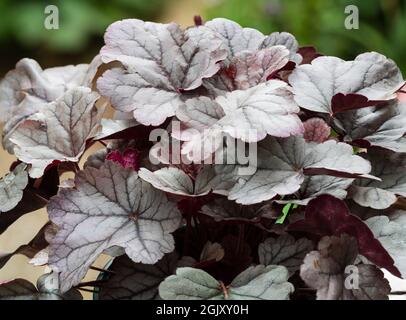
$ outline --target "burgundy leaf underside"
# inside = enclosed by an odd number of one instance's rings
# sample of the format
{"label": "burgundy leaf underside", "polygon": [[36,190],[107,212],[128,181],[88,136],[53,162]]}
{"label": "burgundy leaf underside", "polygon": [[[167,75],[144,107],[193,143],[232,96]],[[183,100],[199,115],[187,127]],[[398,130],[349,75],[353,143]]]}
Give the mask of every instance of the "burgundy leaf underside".
{"label": "burgundy leaf underside", "polygon": [[341,93],[333,95],[331,102],[333,114],[335,114],[351,110],[354,110],[366,107],[375,106],[380,104],[384,102],[379,100],[370,100],[366,97],[362,95],[354,93],[345,94]]}
{"label": "burgundy leaf underside", "polygon": [[357,239],[360,253],[378,266],[386,269],[396,276],[401,277],[399,270],[394,265],[394,261],[378,240],[374,236],[372,232],[367,225],[362,222],[358,217],[352,215],[345,202],[330,195],[325,194],[320,196],[315,199],[310,201],[305,211],[305,218],[294,223],[288,226],[288,231],[300,231],[312,234],[321,237],[326,236],[346,234],[353,236]]}

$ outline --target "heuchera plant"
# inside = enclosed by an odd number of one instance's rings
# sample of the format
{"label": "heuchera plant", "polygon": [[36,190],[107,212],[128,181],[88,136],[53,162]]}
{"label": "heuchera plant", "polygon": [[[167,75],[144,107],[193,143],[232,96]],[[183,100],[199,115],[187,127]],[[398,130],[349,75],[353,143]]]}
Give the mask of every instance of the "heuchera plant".
{"label": "heuchera plant", "polygon": [[[162,24],[132,19],[115,22],[105,32],[105,44],[91,64],[42,69],[35,60],[23,59],[0,81],[0,120],[4,123],[3,147],[18,158],[0,182],[0,233],[25,214],[46,206],[49,220],[30,243],[0,257],[0,268],[15,254],[25,254],[33,265],[48,265],[51,271],[40,278],[36,287],[22,278],[3,282],[0,286],[0,299],[81,299],[79,290],[93,288],[96,299],[387,299],[391,289],[382,268],[399,277],[406,276],[406,155],[406,104],[399,97],[405,82],[399,69],[393,61],[376,52],[362,53],[351,62],[320,54],[312,47],[299,47],[293,35],[285,32],[265,35],[258,31],[221,18],[205,22],[196,17],[195,25],[184,30],[174,23]],[[112,260],[96,281],[84,282],[84,278],[100,254],[110,255]],[[115,109],[114,118],[103,118],[106,107]],[[84,153],[93,145],[100,149],[84,159]],[[73,172],[75,179],[66,179],[65,172]]]}

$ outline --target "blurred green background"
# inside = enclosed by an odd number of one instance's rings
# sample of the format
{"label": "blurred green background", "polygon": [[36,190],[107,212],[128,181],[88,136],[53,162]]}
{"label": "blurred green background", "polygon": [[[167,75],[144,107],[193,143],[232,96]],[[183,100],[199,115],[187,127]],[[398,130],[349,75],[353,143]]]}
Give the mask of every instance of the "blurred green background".
{"label": "blurred green background", "polygon": [[[403,58],[406,47],[406,0],[113,0],[62,0],[58,1],[42,0],[0,0],[0,49],[1,61],[0,74],[12,68],[16,61],[22,57],[28,56],[36,59],[45,66],[84,62],[88,61],[96,54],[103,42],[102,37],[105,28],[115,20],[132,17],[156,21],[181,20],[180,23],[192,24],[192,15],[200,14],[206,19],[220,16],[233,19],[245,26],[250,26],[258,29],[265,33],[284,30],[293,33],[302,45],[315,45],[321,53],[335,55],[349,59],[364,51],[378,51],[392,58],[406,71],[406,59]],[[44,8],[51,3],[59,8],[60,22],[60,30],[46,30],[43,24],[45,17]],[[351,4],[358,6],[360,17],[360,27],[357,31],[344,29],[345,7]]]}
{"label": "blurred green background", "polygon": [[[283,0],[253,0],[249,1],[241,0],[212,0],[213,5],[207,11],[207,17],[221,16],[233,18],[241,24],[258,28],[265,33],[283,30],[294,34],[301,45],[314,45],[321,52],[327,55],[334,55],[346,59],[353,59],[357,54],[367,51],[377,51],[386,55],[395,60],[405,73],[406,71],[406,61],[405,57],[406,45],[406,0],[400,0]],[[356,5],[359,10],[359,30],[347,30],[344,26],[345,19],[348,15],[344,12],[347,5]]]}

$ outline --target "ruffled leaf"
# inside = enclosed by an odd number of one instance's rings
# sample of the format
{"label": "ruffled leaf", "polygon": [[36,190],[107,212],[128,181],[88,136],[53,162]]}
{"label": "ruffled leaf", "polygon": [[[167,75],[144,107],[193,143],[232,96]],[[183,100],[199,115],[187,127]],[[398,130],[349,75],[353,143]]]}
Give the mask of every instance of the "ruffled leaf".
{"label": "ruffled leaf", "polygon": [[105,96],[109,97],[113,106],[118,110],[128,112],[133,112],[136,120],[145,125],[158,125],[164,122],[166,118],[174,115],[177,108],[182,101],[182,92],[194,89],[200,86],[203,79],[214,75],[219,69],[218,62],[225,58],[226,54],[221,39],[206,27],[202,26],[188,29],[184,31],[175,23],[165,24],[146,22],[135,19],[129,19],[112,23],[105,33],[105,45],[101,51],[101,57],[104,62],[119,61],[124,67],[106,71],[97,84],[99,91]]}
{"label": "ruffled leaf", "polygon": [[141,168],[139,172],[140,178],[151,184],[156,188],[163,191],[175,194],[187,196],[202,196],[207,194],[212,190],[213,186],[217,184],[218,180],[215,175],[215,172],[209,167],[202,168],[193,181],[190,176],[180,169],[173,167],[166,167],[152,172],[145,168]]}
{"label": "ruffled leaf", "polygon": [[[375,103],[386,101],[396,98],[396,93],[404,84],[401,72],[393,61],[380,54],[373,52],[358,55],[354,61],[347,61],[334,57],[320,57],[313,60],[311,64],[302,65],[296,68],[289,77],[289,83],[292,85],[296,102],[302,107],[312,111],[331,114],[344,111],[333,103],[335,95],[340,94],[357,94],[350,100],[358,99],[359,95],[366,97],[357,102],[350,108],[354,109],[371,105],[372,101]],[[350,101],[346,101],[346,106]]]}
{"label": "ruffled leaf", "polygon": [[312,142],[321,143],[325,141],[329,138],[331,131],[331,129],[323,119],[319,118],[310,118],[303,123],[304,127],[304,137],[307,142]]}
{"label": "ruffled leaf", "polygon": [[55,101],[43,107],[42,111],[30,117],[16,129],[9,139],[15,144],[14,151],[17,157],[22,161],[31,165],[29,172],[31,177],[37,178],[42,176],[46,167],[55,161],[67,161],[78,162],[80,157],[85,150],[87,140],[93,137],[98,131],[102,115],[104,110],[95,106],[95,102],[99,99],[99,95],[84,87],[79,87],[69,91],[63,96]]}
{"label": "ruffled leaf", "polygon": [[292,137],[285,139],[278,139],[269,137],[258,145],[258,168],[254,175],[248,176],[241,176],[237,184],[230,190],[229,199],[244,204],[252,204],[271,199],[277,195],[287,195],[292,194],[299,190],[307,174],[309,176],[328,175],[347,178],[363,176],[369,173],[371,168],[369,162],[358,156],[353,154],[353,150],[349,145],[330,140],[320,144],[306,143],[302,137]]}
{"label": "ruffled leaf", "polygon": [[[189,136],[187,132],[183,134],[182,140],[189,140],[182,147],[182,153],[187,154],[189,158],[198,161],[204,160],[222,144],[221,134],[227,134],[234,138],[240,139],[246,142],[256,142],[262,140],[268,135],[279,137],[287,137],[302,134],[304,130],[301,121],[297,115],[299,108],[293,101],[292,95],[287,84],[281,81],[272,80],[246,90],[239,90],[228,93],[213,100],[204,97],[191,99],[177,111],[177,117],[189,127],[195,129]],[[215,114],[208,110],[216,110]]]}
{"label": "ruffled leaf", "polygon": [[289,61],[289,51],[283,46],[276,46],[256,51],[243,51],[238,53],[233,57],[228,65],[223,65],[219,72],[212,77],[204,81],[205,87],[214,95],[224,95],[227,91],[244,90],[265,82],[271,78],[287,65]]}
{"label": "ruffled leaf", "polygon": [[96,140],[102,140],[106,139],[106,140],[115,135],[122,132],[127,129],[135,127],[139,125],[134,119],[102,119],[101,122],[101,129],[98,134],[93,138]]}
{"label": "ruffled leaf", "polygon": [[35,60],[25,58],[21,60],[16,64],[16,68],[8,73],[0,83],[0,121],[5,123],[3,134],[3,144],[7,150],[11,153],[13,152],[13,145],[9,140],[9,138],[17,127],[29,117],[42,110],[45,105],[56,100],[64,95],[66,91],[79,86],[91,87],[92,81],[101,62],[98,56],[89,65],[85,64],[74,66],[70,65],[68,66],[51,68],[43,70]]}
{"label": "ruffled leaf", "polygon": [[209,28],[221,37],[227,49],[228,55],[228,61],[241,52],[247,50],[254,51],[279,45],[285,46],[289,51],[289,55],[291,60],[297,63],[301,62],[301,56],[297,54],[298,44],[294,36],[286,32],[276,32],[266,36],[257,30],[250,28],[243,28],[236,22],[223,18],[216,18],[205,23],[205,26]]}
{"label": "ruffled leaf", "polygon": [[348,192],[348,190],[352,184],[355,179],[345,178],[323,175],[316,175],[314,176],[305,176],[299,190],[295,193],[295,197],[293,199],[281,200],[277,200],[278,203],[292,203],[300,205],[307,205],[309,201],[323,194],[329,194],[339,199],[346,199]]}
{"label": "ruffled leaf", "polygon": [[0,235],[17,220],[24,215],[42,208],[46,206],[50,198],[56,194],[58,190],[59,181],[59,177],[56,166],[46,171],[43,177],[39,180],[31,180],[28,185],[24,190],[22,199],[15,208],[5,214],[0,214]]}

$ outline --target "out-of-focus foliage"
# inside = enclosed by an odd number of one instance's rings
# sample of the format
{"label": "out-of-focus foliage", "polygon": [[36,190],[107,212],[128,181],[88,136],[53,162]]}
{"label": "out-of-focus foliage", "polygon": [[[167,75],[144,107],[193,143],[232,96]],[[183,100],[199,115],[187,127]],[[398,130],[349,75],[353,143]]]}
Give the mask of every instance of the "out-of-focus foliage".
{"label": "out-of-focus foliage", "polygon": [[[46,46],[49,50],[61,52],[75,53],[84,50],[93,36],[101,36],[108,25],[114,21],[131,17],[150,20],[155,20],[163,7],[165,0],[60,0],[53,1],[45,0],[0,0],[0,43],[12,42],[24,48],[40,46]],[[59,29],[50,31],[45,28],[43,22],[46,16],[44,9],[49,5],[56,5],[59,10]]]}
{"label": "out-of-focus foliage", "polygon": [[[400,0],[275,0],[205,0],[207,7],[205,18],[223,17],[233,19],[242,25],[258,29],[265,33],[276,31],[287,31],[293,33],[302,45],[314,44],[324,54],[339,56],[348,59],[354,58],[358,53],[366,51],[377,51],[386,55],[395,60],[402,70],[406,71],[406,59],[404,58],[406,50],[406,0]],[[344,25],[345,19],[348,15],[344,12],[346,5],[356,5],[359,9],[360,24],[358,30],[347,30]]]}

